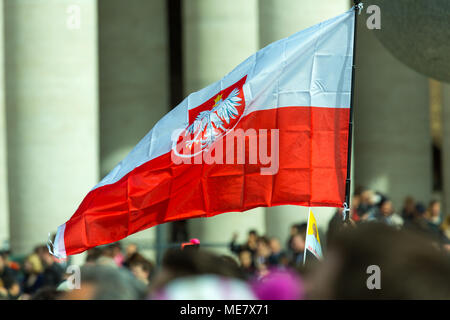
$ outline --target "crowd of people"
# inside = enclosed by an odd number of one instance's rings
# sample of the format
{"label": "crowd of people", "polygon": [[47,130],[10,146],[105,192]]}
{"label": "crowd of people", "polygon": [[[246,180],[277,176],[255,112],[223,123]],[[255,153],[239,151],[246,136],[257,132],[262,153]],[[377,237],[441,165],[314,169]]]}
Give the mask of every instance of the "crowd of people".
{"label": "crowd of people", "polygon": [[21,298],[25,300],[29,299],[37,293],[42,288],[55,288],[63,281],[64,271],[63,266],[50,254],[46,246],[37,246],[30,255],[25,258],[22,264],[10,260],[10,255],[8,251],[0,252],[0,298],[13,300]]}
{"label": "crowd of people", "polygon": [[[450,215],[444,216],[441,211],[441,202],[437,200],[433,200],[429,202],[428,206],[420,202],[416,201],[413,197],[409,196],[405,198],[401,211],[397,212],[393,206],[392,202],[387,196],[369,189],[361,188],[355,192],[352,205],[352,220],[358,223],[370,222],[373,221],[383,223],[397,228],[420,233],[428,237],[437,245],[442,246],[449,251],[450,237]],[[343,210],[339,210],[332,222],[338,221]]]}
{"label": "crowd of people", "polygon": [[[287,232],[285,240],[260,234],[255,230],[250,230],[244,243],[237,243],[237,234],[233,235],[229,246],[230,254],[220,255],[203,248],[199,241],[165,251],[161,266],[157,266],[143,255],[136,244],[130,243],[123,248],[120,242],[91,249],[87,253],[85,262],[80,271],[80,287],[73,287],[73,274],[67,271],[67,261],[59,261],[49,253],[46,246],[39,246],[19,264],[11,260],[7,251],[0,254],[0,299],[183,299],[344,299],[348,298],[369,299],[450,299],[450,215],[443,219],[439,201],[431,201],[427,207],[408,196],[402,209],[398,214],[386,196],[368,189],[361,189],[354,194],[349,221],[343,223],[343,209],[338,210],[330,221],[326,234],[321,235],[324,257],[319,260],[311,255],[304,261],[307,223],[293,224]],[[367,268],[375,264],[381,269],[382,284],[380,290],[370,290],[367,286]]]}

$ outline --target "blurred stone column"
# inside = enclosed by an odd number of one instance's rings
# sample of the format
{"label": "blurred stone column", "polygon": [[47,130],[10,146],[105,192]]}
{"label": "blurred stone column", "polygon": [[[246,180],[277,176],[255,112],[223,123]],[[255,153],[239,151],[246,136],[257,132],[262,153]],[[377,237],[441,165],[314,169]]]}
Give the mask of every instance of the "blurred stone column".
{"label": "blurred stone column", "polygon": [[[334,17],[347,11],[350,7],[350,2],[347,0],[325,0],[321,1],[299,0],[259,0],[259,29],[260,47],[262,48],[270,43],[278,40],[323,21]],[[281,240],[283,245],[289,236],[290,226],[295,223],[306,222],[308,208],[296,206],[279,206],[267,209],[266,220],[267,233],[271,236],[276,236]],[[316,207],[313,211],[320,229],[325,230],[328,226],[329,220],[335,212],[335,208],[328,208]]]}
{"label": "blurred stone column", "polygon": [[0,48],[1,46],[0,55],[0,249],[4,246],[9,239],[9,217],[8,194],[7,171],[7,149],[6,144],[7,140],[6,133],[6,124],[5,119],[6,115],[5,110],[5,87],[4,78],[5,74],[4,65],[4,5],[3,0],[0,0]]}
{"label": "blurred stone column", "polygon": [[[169,111],[168,68],[168,43],[166,1],[162,0],[134,0],[130,1],[116,0],[99,0],[99,57],[100,101],[100,157],[101,175],[104,176],[118,164],[159,120]],[[142,247],[155,244],[156,228],[151,228],[128,237],[124,242],[135,242]],[[150,249],[152,257],[154,252]]]}
{"label": "blurred stone column", "polygon": [[442,142],[442,158],[443,180],[443,192],[442,197],[444,206],[442,211],[445,216],[450,214],[450,83],[442,83],[442,123],[443,127]]}
{"label": "blurred stone column", "polygon": [[55,0],[5,0],[5,52],[8,153],[11,247],[15,254],[29,253],[37,244],[45,244],[48,232],[55,232],[57,227],[70,218],[86,194],[98,182],[98,125],[97,64],[97,2],[90,0],[73,0],[69,1]]}
{"label": "blurred stone column", "polygon": [[375,37],[376,30],[368,30],[365,19],[367,15],[362,14],[359,20],[357,46],[355,94],[355,184],[368,187],[386,194],[393,200],[398,213],[401,209],[404,198],[409,195],[426,204],[430,200],[432,189],[432,154],[428,92],[428,79],[409,68],[392,56]]}
{"label": "blurred stone column", "polygon": [[[187,95],[219,80],[258,49],[258,40],[257,17],[258,13],[256,0],[229,0],[225,1],[215,0],[191,0],[182,2],[184,30],[183,37],[185,94]],[[189,220],[189,230],[190,236],[199,238],[202,242],[215,243],[222,243],[230,241],[232,233],[236,231],[240,234],[240,241],[245,240],[247,232],[251,229],[255,229],[262,233],[265,232],[264,214],[265,208],[257,208],[243,213],[226,213],[214,217]],[[229,252],[226,248],[221,252]]]}

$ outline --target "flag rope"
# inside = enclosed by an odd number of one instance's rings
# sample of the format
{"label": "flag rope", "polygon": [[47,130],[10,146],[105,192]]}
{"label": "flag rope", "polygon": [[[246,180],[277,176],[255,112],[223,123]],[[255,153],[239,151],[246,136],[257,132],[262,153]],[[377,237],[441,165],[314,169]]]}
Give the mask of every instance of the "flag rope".
{"label": "flag rope", "polygon": [[350,216],[351,178],[351,170],[352,148],[353,122],[354,98],[355,67],[356,42],[357,34],[357,17],[360,13],[364,5],[358,0],[354,0],[354,13],[355,17],[354,22],[353,52],[352,60],[352,71],[351,90],[350,113],[349,118],[348,141],[347,166],[347,172],[345,193],[345,197],[343,217],[343,222],[345,223],[349,222]]}

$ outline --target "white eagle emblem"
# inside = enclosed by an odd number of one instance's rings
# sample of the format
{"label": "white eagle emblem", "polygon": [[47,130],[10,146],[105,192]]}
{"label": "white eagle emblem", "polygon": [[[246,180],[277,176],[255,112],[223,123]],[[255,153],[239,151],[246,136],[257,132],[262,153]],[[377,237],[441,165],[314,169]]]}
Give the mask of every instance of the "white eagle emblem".
{"label": "white eagle emblem", "polygon": [[194,143],[201,143],[201,150],[211,145],[214,141],[225,133],[227,129],[224,127],[224,123],[229,124],[232,119],[236,119],[239,114],[237,107],[242,104],[238,103],[242,100],[239,96],[239,89],[235,88],[232,91],[225,100],[222,100],[222,94],[218,95],[214,101],[215,103],[211,110],[202,111],[197,116],[193,123],[186,128],[185,136],[194,135],[193,139],[186,141],[186,147],[191,148]]}

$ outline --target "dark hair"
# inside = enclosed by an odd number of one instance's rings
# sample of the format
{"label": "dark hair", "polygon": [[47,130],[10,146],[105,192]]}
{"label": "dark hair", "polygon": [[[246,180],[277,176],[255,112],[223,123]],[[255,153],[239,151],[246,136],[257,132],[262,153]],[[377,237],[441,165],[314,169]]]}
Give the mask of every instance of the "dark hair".
{"label": "dark hair", "polygon": [[130,268],[134,266],[139,266],[145,271],[149,273],[149,277],[151,275],[154,269],[154,263],[149,260],[142,256],[142,255],[138,253],[134,253],[127,262],[127,264]]}
{"label": "dark hair", "polygon": [[48,249],[46,245],[39,245],[35,247],[33,251],[37,254],[40,255],[40,254],[48,252]]}
{"label": "dark hair", "polygon": [[172,279],[180,277],[207,274],[212,274],[227,277],[243,279],[243,276],[234,263],[222,256],[219,256],[213,253],[202,249],[196,250],[192,250],[168,249],[163,257],[162,268],[170,273]]}
{"label": "dark hair", "polygon": [[378,204],[379,209],[380,208],[386,203],[390,201],[390,199],[380,194],[381,198]]}
{"label": "dark hair", "polygon": [[[347,228],[335,235],[333,241],[329,243],[328,252],[333,252],[339,256],[341,262],[336,267],[335,279],[330,285],[331,299],[450,299],[450,287],[447,282],[450,277],[450,260],[426,238],[418,234],[396,229],[380,223],[366,223],[353,229]],[[367,268],[372,265],[378,265],[381,271],[381,290],[368,290],[367,285],[368,276]]]}
{"label": "dark hair", "polygon": [[425,214],[426,210],[425,206],[421,203],[420,202],[416,204],[415,209],[415,210],[418,215],[419,216],[423,216]]}
{"label": "dark hair", "polygon": [[101,255],[102,251],[100,248],[96,247],[92,248],[87,251],[87,255],[85,261],[88,262],[95,262]]}
{"label": "dark hair", "polygon": [[356,186],[356,187],[354,191],[354,195],[356,196],[360,195],[364,192],[369,190],[371,190],[366,187],[360,185]]}
{"label": "dark hair", "polygon": [[140,281],[135,278],[128,270],[104,265],[95,265],[93,266],[83,266],[80,271],[81,277],[81,284],[86,283],[92,284],[95,288],[94,300],[137,300],[144,299],[148,293],[147,287]]}
{"label": "dark hair", "polygon": [[270,243],[269,238],[266,236],[260,236],[257,241],[259,242],[263,242],[264,244],[268,246]]}
{"label": "dark hair", "polygon": [[219,258],[221,259],[223,263],[227,265],[230,269],[231,270],[231,274],[235,274],[237,278],[242,278],[242,273],[241,275],[240,267],[238,263],[235,259],[228,255],[221,255]]}
{"label": "dark hair", "polygon": [[298,234],[304,238],[306,238],[307,224],[308,223],[301,223],[303,224],[298,224],[297,226]]}
{"label": "dark hair", "polygon": [[57,300],[62,296],[62,292],[57,290],[56,288],[50,286],[46,286],[39,289],[31,296],[31,300]]}
{"label": "dark hair", "polygon": [[440,201],[435,199],[434,199],[430,201],[428,207],[429,209],[433,208],[431,207],[438,203],[440,203]]}
{"label": "dark hair", "polygon": [[110,247],[120,249],[120,250],[122,249],[122,245],[120,241],[119,241],[112,243],[110,246]]}

